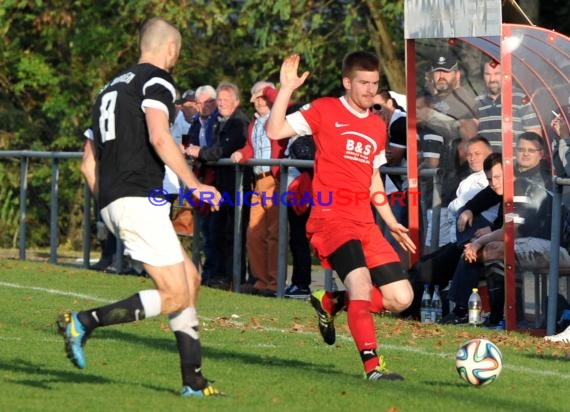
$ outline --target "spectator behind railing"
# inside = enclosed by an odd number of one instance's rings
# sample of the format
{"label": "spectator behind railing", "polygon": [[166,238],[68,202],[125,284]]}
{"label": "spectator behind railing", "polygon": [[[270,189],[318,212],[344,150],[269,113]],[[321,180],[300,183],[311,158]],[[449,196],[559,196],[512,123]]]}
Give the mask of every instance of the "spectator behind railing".
{"label": "spectator behind railing", "polygon": [[[492,152],[492,148],[489,141],[484,137],[479,135],[470,139],[467,143],[466,157],[470,172],[470,174],[461,181],[456,191],[456,197],[448,204],[447,224],[450,228],[450,233],[449,235],[451,242],[457,242],[461,247],[472,235],[472,233],[468,233],[469,238],[465,238],[463,234],[457,232],[457,219],[460,211],[465,205],[470,200],[483,189],[489,185],[484,170],[484,161]],[[482,212],[483,217],[483,221],[480,222],[481,226],[476,229],[491,225],[489,224],[497,218],[497,206],[494,209]]]}
{"label": "spectator behind railing", "polygon": [[[502,130],[503,126],[502,119],[502,95],[501,93],[503,78],[502,66],[498,61],[486,56],[483,61],[482,68],[483,78],[487,93],[477,96],[476,101],[476,117],[478,124],[478,133],[487,137],[492,147],[494,152],[502,152]],[[514,140],[521,134],[526,131],[530,131],[541,135],[541,128],[537,116],[530,103],[529,97],[520,89],[513,85],[512,90],[512,117],[511,121]]]}
{"label": "spectator behind railing", "polygon": [[[279,195],[279,168],[267,166],[253,166],[253,172],[254,186],[251,201],[249,221],[247,232],[247,255],[249,260],[250,270],[255,280],[254,285],[246,284],[242,285],[241,292],[249,293],[271,297],[276,295],[277,290],[279,217],[278,212],[278,205],[274,203],[274,197]],[[283,158],[287,142],[272,141],[266,136],[265,125],[275,98],[276,92],[274,85],[266,81],[259,81],[252,86],[250,102],[254,105],[256,111],[254,117],[249,126],[247,142],[243,149],[235,151],[231,156],[232,161],[239,163],[252,159],[276,159]]]}
{"label": "spectator behind railing", "polygon": [[[210,85],[201,85],[196,90],[195,96],[198,113],[195,114],[191,121],[191,125],[187,134],[183,139],[183,143],[187,155],[193,160],[193,171],[202,183],[210,185],[214,185],[215,181],[215,176],[214,167],[205,165],[205,161],[200,160],[199,153],[202,148],[210,148],[213,144],[213,128],[218,116],[216,102],[217,94],[215,89]],[[203,283],[208,282],[210,278],[215,275],[215,254],[213,240],[211,234],[211,215],[209,207],[199,207],[197,211],[200,216],[200,234],[202,238],[202,243],[204,255],[204,261],[202,267],[201,277]]]}
{"label": "spectator behind railing", "polygon": [[[406,117],[406,113],[397,103],[388,90],[380,90],[373,98],[374,103],[371,109],[373,113],[382,118],[387,127],[388,143],[386,150],[386,165],[390,167],[406,167],[407,162],[406,157],[407,138]],[[396,175],[383,175],[387,200],[398,222],[407,227],[407,218],[408,210],[407,206],[408,200],[407,194],[408,184],[406,176]],[[394,249],[400,254],[403,259],[405,254],[398,243],[392,236],[388,228],[383,225],[382,228],[384,237],[388,240]]]}
{"label": "spectator behind railing", "polygon": [[[216,188],[225,195],[230,202],[223,202],[218,212],[212,214],[209,231],[209,237],[212,243],[212,271],[207,278],[202,280],[205,285],[226,289],[230,289],[233,276],[234,222],[234,213],[236,201],[236,190],[240,192],[242,188],[235,188],[235,171],[234,167],[214,166],[214,183]],[[221,158],[229,158],[233,152],[243,147],[245,143],[248,123],[247,117],[240,108],[240,93],[238,88],[234,83],[223,82],[218,85],[216,92],[217,117],[214,122],[213,129],[212,143],[210,147],[205,146],[199,147],[191,145],[187,152],[202,162],[215,161]],[[242,277],[245,276],[245,264],[241,265]]]}
{"label": "spectator behind railing", "polygon": [[[290,286],[285,289],[285,296],[292,298],[309,298],[310,292],[312,263],[310,246],[306,231],[306,226],[310,213],[310,205],[306,200],[306,194],[312,193],[312,185],[313,169],[290,167],[288,171],[288,184],[287,191],[295,194],[293,205],[287,207],[289,230],[289,246],[292,258],[292,273]],[[286,154],[290,159],[305,160],[314,160],[315,152],[315,144],[312,136],[306,135],[291,138],[287,148]]]}
{"label": "spectator behind railing", "polygon": [[[515,212],[512,217],[515,224],[515,241],[514,245],[516,266],[519,271],[548,268],[550,261],[550,230],[552,202],[552,180],[542,161],[544,154],[544,142],[541,136],[531,132],[525,132],[517,138],[516,155],[516,172],[514,186],[514,204]],[[447,323],[465,323],[467,302],[471,288],[476,287],[483,267],[479,263],[497,262],[501,266],[504,256],[503,227],[485,235],[466,245],[464,251],[464,260],[460,261],[452,282],[450,297],[456,304],[454,311],[442,322]],[[565,249],[560,248],[560,265],[570,265],[570,256]],[[519,297],[518,320],[523,322],[521,303]]]}

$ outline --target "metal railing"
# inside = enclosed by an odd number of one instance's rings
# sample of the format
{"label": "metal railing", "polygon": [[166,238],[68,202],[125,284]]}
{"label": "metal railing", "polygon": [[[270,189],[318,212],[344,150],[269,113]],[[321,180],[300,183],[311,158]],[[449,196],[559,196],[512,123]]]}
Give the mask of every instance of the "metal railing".
{"label": "metal railing", "polygon": [[[59,176],[59,159],[82,159],[83,152],[49,152],[27,151],[0,151],[0,158],[20,158],[20,163],[19,182],[20,182],[19,205],[19,260],[25,260],[26,256],[26,237],[27,229],[26,212],[29,163],[30,159],[51,159],[50,205],[50,255],[49,262],[54,264],[57,263],[57,245],[58,241],[57,224],[58,220]],[[84,204],[87,208],[84,207],[84,216],[89,216],[89,212],[90,194],[86,187],[84,191],[85,199]],[[89,224],[83,226],[83,232],[84,252],[85,250],[85,241],[89,242],[90,235]]]}
{"label": "metal railing", "polygon": [[[26,211],[27,189],[29,160],[36,158],[51,159],[50,212],[50,252],[49,263],[57,264],[58,232],[57,234],[59,182],[59,160],[64,159],[82,159],[83,152],[45,152],[23,151],[0,151],[0,158],[20,158],[19,230],[19,260],[26,260],[26,234],[27,230]],[[236,172],[236,188],[242,187],[244,168],[258,165],[273,166],[280,166],[280,183],[279,200],[287,190],[289,167],[313,168],[313,161],[285,159],[257,160],[251,160],[241,165],[236,165],[229,159],[221,159],[216,162],[208,162],[209,166],[219,166],[234,167]],[[234,291],[240,292],[241,275],[242,204],[235,204],[234,217],[233,280]],[[82,240],[83,268],[89,268],[91,237],[90,212],[92,197],[86,185],[84,185],[83,220]],[[283,297],[287,275],[287,230],[279,230],[278,239],[278,285],[277,297]],[[441,185],[439,169],[424,169],[419,171],[421,177],[431,177],[434,182],[433,205],[433,232],[432,239],[437,242],[439,227],[440,189]],[[196,224],[193,238],[192,259],[196,265],[200,265],[199,254],[201,249],[199,231],[199,224]],[[381,172],[386,174],[399,175],[408,175],[405,167],[382,167]],[[287,228],[288,224],[286,207],[279,207],[279,228]],[[325,269],[325,288],[330,291],[333,286],[332,271]],[[116,259],[116,270],[120,273],[122,269],[122,259]],[[117,256],[122,256],[122,243],[117,241]],[[196,212],[194,216],[198,221],[199,217]]]}

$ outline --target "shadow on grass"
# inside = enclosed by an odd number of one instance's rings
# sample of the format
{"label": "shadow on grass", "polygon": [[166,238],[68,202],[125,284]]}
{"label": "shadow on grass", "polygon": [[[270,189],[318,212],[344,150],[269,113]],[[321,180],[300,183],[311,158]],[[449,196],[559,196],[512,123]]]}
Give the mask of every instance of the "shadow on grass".
{"label": "shadow on grass", "polygon": [[549,361],[554,361],[558,362],[561,361],[570,362],[570,351],[567,349],[563,350],[559,355],[554,354],[534,353],[527,353],[522,356],[532,359],[544,360]]}
{"label": "shadow on grass", "polygon": [[[147,383],[119,381],[90,373],[85,370],[70,371],[59,369],[47,368],[42,365],[31,363],[18,358],[8,361],[0,361],[0,371],[23,374],[28,378],[20,379],[10,379],[3,373],[5,382],[26,386],[37,389],[53,390],[53,384],[64,384],[68,383],[79,384],[121,385],[130,384],[137,386],[142,386],[157,392],[179,395],[176,390]],[[68,362],[63,357],[61,362]]]}
{"label": "shadow on grass", "polygon": [[[495,387],[500,386],[503,390],[507,390],[509,383],[504,380],[499,379],[495,382],[482,386],[473,386],[461,380],[458,375],[458,382],[451,384],[446,380],[425,380],[420,383],[427,396],[440,396],[450,400],[453,399],[458,406],[458,409],[482,411],[487,410],[514,411],[528,411],[533,410],[544,412],[555,412],[556,410],[545,406],[538,397],[531,403],[524,400],[516,401],[512,399],[505,399],[501,391],[489,391],[490,387]],[[445,393],[439,393],[437,392],[445,387]],[[453,389],[453,393],[448,391],[449,387]]]}
{"label": "shadow on grass", "polygon": [[52,390],[51,384],[56,383],[80,383],[103,384],[114,383],[109,379],[104,377],[83,372],[66,371],[52,368],[47,368],[41,365],[31,363],[18,358],[8,361],[0,361],[0,370],[15,372],[28,375],[31,379],[11,380],[11,382],[40,389]]}
{"label": "shadow on grass", "polygon": [[[349,376],[354,377],[353,373],[345,373],[337,369],[334,363],[326,364],[316,364],[297,359],[288,358],[284,358],[272,355],[262,355],[235,350],[221,350],[207,346],[206,344],[202,346],[202,353],[205,360],[210,359],[214,359],[227,362],[239,362],[266,367],[273,366],[281,368],[302,369],[316,373],[322,373],[335,374],[346,377]],[[132,344],[143,345],[153,349],[168,350],[177,355],[177,350],[173,334],[171,339],[143,336],[114,329],[96,331],[102,339],[107,339],[120,340]]]}

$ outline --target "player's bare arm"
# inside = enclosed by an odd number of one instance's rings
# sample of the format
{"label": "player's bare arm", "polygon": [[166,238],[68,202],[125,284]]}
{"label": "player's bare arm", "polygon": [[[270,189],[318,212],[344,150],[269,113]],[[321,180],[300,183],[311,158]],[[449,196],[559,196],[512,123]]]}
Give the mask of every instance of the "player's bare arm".
{"label": "player's bare arm", "polygon": [[196,188],[195,192],[198,197],[201,193],[208,194],[199,198],[209,199],[213,210],[218,210],[221,196],[217,189],[212,186],[205,185],[200,182],[189,168],[182,154],[170,134],[166,115],[162,110],[150,108],[146,108],[146,118],[149,131],[150,141],[156,152],[166,165],[170,167],[184,183],[188,188]]}
{"label": "player's bare arm", "polygon": [[[402,224],[398,223],[394,215],[388,202],[382,202],[382,204],[375,204],[375,207],[381,217],[387,226],[395,240],[399,243],[404,250],[413,253],[416,251],[416,247],[408,234],[409,230],[404,226]],[[385,189],[378,170],[375,170],[372,177],[372,181],[370,189],[370,194],[380,192],[385,193]]]}
{"label": "player's bare arm", "polygon": [[300,77],[298,71],[300,59],[299,55],[294,54],[286,57],[282,64],[280,72],[280,87],[275,101],[272,107],[266,126],[267,134],[270,139],[277,140],[290,137],[296,134],[292,127],[288,124],[285,118],[287,107],[293,93],[297,89],[303,84],[309,75],[309,71],[305,71]]}
{"label": "player's bare arm", "polygon": [[94,153],[94,145],[93,141],[89,139],[85,139],[82,162],[81,165],[81,172],[83,175],[90,191],[94,196],[97,196],[97,165]]}

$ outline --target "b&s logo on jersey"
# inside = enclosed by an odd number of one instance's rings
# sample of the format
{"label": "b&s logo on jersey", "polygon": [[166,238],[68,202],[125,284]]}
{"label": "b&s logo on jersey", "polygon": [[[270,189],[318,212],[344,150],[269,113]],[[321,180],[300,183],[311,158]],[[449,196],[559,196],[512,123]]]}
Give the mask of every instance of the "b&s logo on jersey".
{"label": "b&s logo on jersey", "polygon": [[371,163],[370,155],[376,152],[377,144],[373,139],[366,135],[354,132],[345,132],[341,135],[349,135],[352,137],[347,137],[346,141],[344,158],[347,159],[367,164]]}

